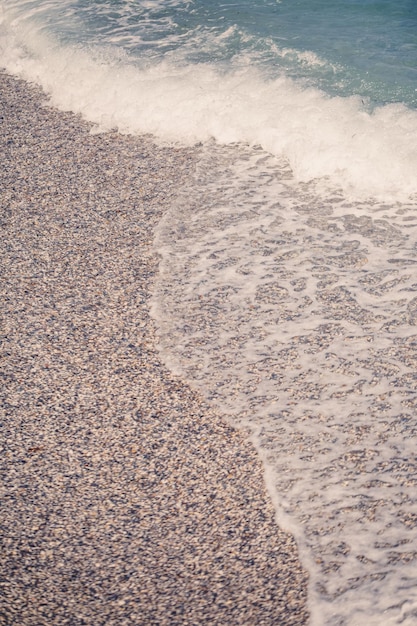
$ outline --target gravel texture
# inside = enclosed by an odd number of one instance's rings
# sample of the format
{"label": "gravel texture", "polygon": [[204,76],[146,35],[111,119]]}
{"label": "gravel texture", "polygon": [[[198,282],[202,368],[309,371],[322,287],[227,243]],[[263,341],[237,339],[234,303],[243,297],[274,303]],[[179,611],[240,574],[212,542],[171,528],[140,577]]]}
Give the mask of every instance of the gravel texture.
{"label": "gravel texture", "polygon": [[81,118],[42,105],[45,99],[40,90],[1,73],[0,137],[2,161],[0,170],[2,333],[1,397],[0,624],[26,626],[100,626],[196,624],[307,625],[307,578],[299,563],[294,540],[276,526],[272,506],[265,492],[262,467],[251,444],[220,417],[183,381],[173,376],[160,362],[148,304],[158,261],[152,250],[153,231],[178,188],[193,169],[198,150],[155,146],[149,137],[132,137],[111,133],[93,136]]}

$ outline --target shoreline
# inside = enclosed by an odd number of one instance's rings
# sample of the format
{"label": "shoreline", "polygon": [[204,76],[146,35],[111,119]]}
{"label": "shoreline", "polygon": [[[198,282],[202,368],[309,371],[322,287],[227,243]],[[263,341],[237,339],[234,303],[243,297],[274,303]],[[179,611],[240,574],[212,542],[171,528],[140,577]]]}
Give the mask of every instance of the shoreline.
{"label": "shoreline", "polygon": [[3,489],[0,624],[39,625],[161,625],[190,624],[302,626],[308,623],[307,576],[300,564],[294,539],[276,526],[274,510],[265,489],[262,464],[252,444],[206,404],[189,386],[162,366],[156,346],[155,325],[149,315],[149,300],[157,263],[152,247],[153,231],[194,162],[194,149],[155,146],[150,138],[126,136],[113,132],[93,136],[79,116],[40,105],[46,101],[40,89],[1,73],[2,204],[1,264],[3,269],[5,354],[2,369],[5,379],[1,472]]}

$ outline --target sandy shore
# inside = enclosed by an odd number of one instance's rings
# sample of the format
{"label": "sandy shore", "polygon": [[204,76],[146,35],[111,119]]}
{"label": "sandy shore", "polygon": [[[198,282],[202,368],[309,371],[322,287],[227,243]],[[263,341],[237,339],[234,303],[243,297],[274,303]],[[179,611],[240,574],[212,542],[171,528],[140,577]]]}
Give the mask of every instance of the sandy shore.
{"label": "sandy shore", "polygon": [[152,250],[153,229],[196,160],[192,150],[156,147],[149,139],[126,137],[113,133],[94,136],[79,118],[43,107],[41,91],[5,75],[0,75],[1,211],[2,328],[3,342],[1,373],[5,381],[1,400],[0,625],[97,626],[201,624],[306,625],[306,576],[299,563],[294,540],[276,527],[273,509],[265,493],[261,465],[251,445],[204,404],[197,394],[163,367],[155,347],[155,330],[147,308],[157,262]]}

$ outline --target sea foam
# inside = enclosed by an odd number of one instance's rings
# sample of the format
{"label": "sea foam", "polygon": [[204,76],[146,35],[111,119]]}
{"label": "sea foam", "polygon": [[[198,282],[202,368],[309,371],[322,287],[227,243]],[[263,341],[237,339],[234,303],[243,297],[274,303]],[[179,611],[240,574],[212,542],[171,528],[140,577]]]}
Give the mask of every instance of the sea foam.
{"label": "sea foam", "polygon": [[417,193],[417,112],[399,104],[390,104],[370,110],[369,104],[359,97],[331,97],[317,89],[305,86],[283,75],[275,77],[266,76],[261,69],[252,66],[249,53],[244,54],[227,70],[210,63],[192,63],[178,58],[154,61],[133,56],[116,47],[64,45],[43,30],[33,18],[20,20],[3,10],[0,45],[3,64],[7,71],[41,85],[50,98],[51,104],[61,109],[74,111],[93,123],[95,132],[117,129],[121,133],[151,133],[161,140],[191,144],[212,139],[222,144],[242,142],[251,145],[260,145],[269,153],[287,159],[296,181],[325,180],[357,198],[375,197],[396,200],[406,200]]}

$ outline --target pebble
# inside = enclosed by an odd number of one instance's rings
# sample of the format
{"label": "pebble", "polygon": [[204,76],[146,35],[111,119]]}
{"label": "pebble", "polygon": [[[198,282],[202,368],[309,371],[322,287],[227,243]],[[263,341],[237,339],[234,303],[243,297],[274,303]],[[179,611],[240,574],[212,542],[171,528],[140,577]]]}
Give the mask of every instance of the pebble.
{"label": "pebble", "polygon": [[0,254],[3,340],[0,444],[1,506],[0,624],[5,626],[260,625],[298,626],[308,624],[307,575],[300,564],[294,539],[276,526],[273,507],[265,491],[262,466],[253,448],[242,433],[233,429],[185,383],[161,365],[148,304],[158,261],[152,250],[153,231],[180,185],[194,168],[198,149],[154,145],[152,138],[90,133],[90,127],[77,116],[52,110],[40,89],[0,73],[2,167],[0,171],[1,229]]}

